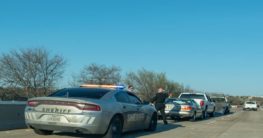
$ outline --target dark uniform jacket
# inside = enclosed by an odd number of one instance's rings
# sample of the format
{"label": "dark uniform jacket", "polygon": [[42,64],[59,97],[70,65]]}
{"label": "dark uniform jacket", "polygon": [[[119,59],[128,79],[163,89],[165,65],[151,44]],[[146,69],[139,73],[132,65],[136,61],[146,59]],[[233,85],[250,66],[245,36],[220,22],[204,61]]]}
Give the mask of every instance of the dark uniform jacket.
{"label": "dark uniform jacket", "polygon": [[163,92],[162,93],[158,93],[154,96],[156,97],[153,97],[152,102],[155,102],[155,106],[157,110],[164,109],[165,107],[165,99],[168,98],[168,94]]}

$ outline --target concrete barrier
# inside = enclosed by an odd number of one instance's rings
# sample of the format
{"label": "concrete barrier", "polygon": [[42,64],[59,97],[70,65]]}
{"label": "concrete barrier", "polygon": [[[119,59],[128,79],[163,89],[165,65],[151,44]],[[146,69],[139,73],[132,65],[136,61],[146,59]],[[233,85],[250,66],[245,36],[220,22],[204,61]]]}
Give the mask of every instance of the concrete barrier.
{"label": "concrete barrier", "polygon": [[24,111],[26,104],[26,102],[18,102],[12,101],[8,102],[4,101],[0,101],[0,131],[3,130],[17,129],[22,128],[26,128],[25,122]]}

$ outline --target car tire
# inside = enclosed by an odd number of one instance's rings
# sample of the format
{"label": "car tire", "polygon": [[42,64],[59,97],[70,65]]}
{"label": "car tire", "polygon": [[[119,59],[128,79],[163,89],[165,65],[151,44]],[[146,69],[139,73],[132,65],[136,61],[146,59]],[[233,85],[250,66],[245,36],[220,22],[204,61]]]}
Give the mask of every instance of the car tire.
{"label": "car tire", "polygon": [[194,113],[190,119],[190,121],[194,122],[195,120],[196,122],[196,112],[194,112]]}
{"label": "car tire", "polygon": [[177,120],[177,118],[173,116],[170,116],[171,119],[175,121]]}
{"label": "car tire", "polygon": [[224,112],[224,115],[229,114],[230,110],[229,112],[229,108],[226,108]]}
{"label": "car tire", "polygon": [[157,119],[158,119],[156,114],[154,113],[152,116],[150,121],[149,124],[148,128],[145,130],[150,131],[155,131],[157,127]]}
{"label": "car tire", "polygon": [[207,118],[207,111],[205,110],[206,111],[202,111],[202,118],[203,120]]}
{"label": "car tire", "polygon": [[36,134],[43,135],[50,135],[54,132],[50,130],[46,130],[36,129],[35,128],[33,129]]}
{"label": "car tire", "polygon": [[122,117],[116,116],[114,117],[113,117],[111,121],[107,131],[103,138],[121,138],[122,130],[123,126],[123,122],[121,118]]}
{"label": "car tire", "polygon": [[215,107],[211,113],[209,113],[210,118],[211,117],[214,117],[215,115]]}

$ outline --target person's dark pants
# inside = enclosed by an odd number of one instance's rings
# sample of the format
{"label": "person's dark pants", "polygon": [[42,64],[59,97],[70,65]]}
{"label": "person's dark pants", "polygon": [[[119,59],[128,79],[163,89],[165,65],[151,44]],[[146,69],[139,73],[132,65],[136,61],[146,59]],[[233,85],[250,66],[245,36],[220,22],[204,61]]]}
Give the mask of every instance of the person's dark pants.
{"label": "person's dark pants", "polygon": [[155,107],[157,111],[161,111],[159,112],[161,113],[164,124],[168,124],[167,123],[165,112],[165,105],[163,104],[156,104]]}

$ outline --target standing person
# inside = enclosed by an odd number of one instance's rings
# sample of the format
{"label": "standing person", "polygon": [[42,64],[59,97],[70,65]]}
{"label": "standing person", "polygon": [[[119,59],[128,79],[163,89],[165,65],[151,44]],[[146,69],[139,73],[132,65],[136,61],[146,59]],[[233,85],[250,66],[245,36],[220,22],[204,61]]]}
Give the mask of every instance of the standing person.
{"label": "standing person", "polygon": [[166,121],[165,108],[165,99],[168,98],[168,94],[166,93],[164,93],[164,91],[162,87],[159,87],[158,91],[155,96],[152,100],[152,102],[155,102],[155,107],[158,112],[159,110],[162,116],[163,121],[165,125],[168,124],[167,119]]}

